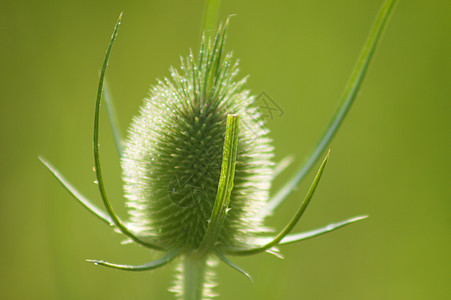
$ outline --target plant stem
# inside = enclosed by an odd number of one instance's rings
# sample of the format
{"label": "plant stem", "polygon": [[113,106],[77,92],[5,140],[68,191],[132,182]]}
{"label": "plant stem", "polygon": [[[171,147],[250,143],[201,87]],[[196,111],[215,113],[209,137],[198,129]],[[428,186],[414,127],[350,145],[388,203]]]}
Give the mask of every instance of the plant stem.
{"label": "plant stem", "polygon": [[201,300],[203,295],[204,284],[205,278],[205,272],[207,261],[207,256],[188,255],[188,253],[184,258],[183,282],[184,300]]}

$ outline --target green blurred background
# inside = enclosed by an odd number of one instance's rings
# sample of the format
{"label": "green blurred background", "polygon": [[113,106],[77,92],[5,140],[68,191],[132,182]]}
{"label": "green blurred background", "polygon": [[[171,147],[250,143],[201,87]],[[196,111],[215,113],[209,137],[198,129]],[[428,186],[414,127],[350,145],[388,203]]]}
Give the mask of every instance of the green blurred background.
{"label": "green blurred background", "polygon": [[[172,283],[174,265],[146,273],[128,273],[93,266],[83,260],[97,258],[119,263],[144,263],[159,255],[134,245],[119,245],[122,238],[92,216],[71,198],[37,159],[38,153],[47,157],[80,189],[96,203],[100,203],[94,180],[92,146],[93,111],[99,70],[117,16],[123,10],[125,19],[112,55],[107,76],[124,131],[155,80],[169,75],[168,66],[179,66],[179,55],[186,55],[189,48],[198,49],[203,1],[37,1],[2,1],[2,16],[0,20],[0,135],[2,146],[0,152],[0,299],[173,299],[167,289]],[[254,284],[222,263],[217,269],[219,299],[450,299],[451,244],[450,131],[451,61],[451,0],[429,1],[400,1],[390,22],[356,103],[331,146],[331,157],[315,198],[296,230],[307,230],[360,214],[370,214],[369,219],[319,238],[283,247],[284,261],[265,254],[232,260],[254,276]],[[224,1],[221,7],[221,18],[234,13],[227,45],[241,61],[241,75],[251,74],[248,85],[254,94],[264,91],[284,110],[284,114],[268,122],[276,148],[276,159],[295,153],[298,166],[314,146],[333,113],[371,25],[383,1],[292,1],[279,5],[272,1]],[[103,113],[102,151],[107,188],[120,215],[125,216],[121,198],[120,166],[106,118]],[[279,229],[288,221],[312,178],[312,174],[268,222]],[[276,188],[296,170],[293,166],[274,183]]]}

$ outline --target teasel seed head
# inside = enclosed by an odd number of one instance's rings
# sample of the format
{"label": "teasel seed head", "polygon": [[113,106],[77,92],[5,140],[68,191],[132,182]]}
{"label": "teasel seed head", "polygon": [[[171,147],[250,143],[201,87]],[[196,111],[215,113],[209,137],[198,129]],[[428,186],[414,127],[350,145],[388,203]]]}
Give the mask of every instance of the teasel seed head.
{"label": "teasel seed head", "polygon": [[237,158],[234,183],[228,211],[216,248],[242,246],[257,233],[264,230],[262,215],[258,213],[267,201],[271,183],[273,148],[263,118],[248,91],[243,89],[246,79],[237,80],[238,62],[233,62],[232,53],[224,54],[227,23],[219,29],[214,40],[202,40],[199,56],[196,60],[191,52],[186,59],[181,58],[180,69],[170,68],[171,76],[161,81],[151,89],[149,97],[145,99],[138,116],[133,119],[125,144],[122,162],[124,185],[130,217],[129,227],[141,239],[156,243],[166,250],[179,249],[196,250],[205,235],[215,200],[220,175],[227,114],[238,114],[240,118]]}

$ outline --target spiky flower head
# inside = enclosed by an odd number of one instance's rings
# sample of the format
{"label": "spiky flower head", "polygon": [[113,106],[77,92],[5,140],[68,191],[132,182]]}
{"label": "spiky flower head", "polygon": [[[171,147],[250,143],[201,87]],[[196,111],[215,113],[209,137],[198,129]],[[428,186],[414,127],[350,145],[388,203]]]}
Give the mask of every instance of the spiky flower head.
{"label": "spiky flower head", "polygon": [[217,248],[243,245],[258,232],[262,231],[262,216],[258,213],[267,200],[271,182],[273,149],[263,118],[248,91],[242,89],[246,79],[236,80],[239,62],[233,62],[232,53],[224,54],[224,46],[227,24],[218,30],[215,40],[203,39],[198,59],[194,58],[191,52],[187,58],[181,58],[180,70],[170,68],[171,78],[166,78],[151,89],[149,98],[145,99],[138,116],[133,120],[125,146],[122,160],[123,176],[131,221],[130,228],[141,238],[160,245],[164,249],[196,249],[205,235],[215,201],[221,169],[227,114],[240,114],[240,122],[235,177],[227,215],[218,240]]}

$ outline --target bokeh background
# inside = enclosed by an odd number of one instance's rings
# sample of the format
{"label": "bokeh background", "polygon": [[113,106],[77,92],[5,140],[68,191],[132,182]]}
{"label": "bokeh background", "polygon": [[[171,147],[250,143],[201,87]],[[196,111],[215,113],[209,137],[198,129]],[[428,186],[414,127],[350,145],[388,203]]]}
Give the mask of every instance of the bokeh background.
{"label": "bokeh background", "polygon": [[[131,273],[96,267],[83,260],[97,258],[119,263],[144,263],[159,256],[136,245],[120,245],[122,238],[96,219],[71,198],[37,159],[37,155],[45,155],[87,196],[100,204],[94,180],[92,146],[92,126],[98,74],[112,29],[119,13],[124,11],[124,20],[113,52],[107,77],[118,111],[123,133],[155,79],[169,75],[168,66],[179,66],[179,56],[187,54],[189,48],[198,50],[203,1],[51,1],[3,0],[0,22],[0,299],[173,299],[167,288],[171,285],[175,264],[151,272]],[[450,172],[451,118],[451,2],[447,0],[424,1],[412,0],[398,3],[354,107],[331,145],[331,157],[315,198],[295,231],[307,230],[360,214],[370,214],[369,219],[322,237],[283,247],[284,261],[266,254],[232,260],[254,276],[253,283],[225,265],[217,267],[220,299],[448,299],[451,294],[451,204]],[[293,153],[298,160],[275,183],[275,189],[291,175],[313,148],[333,113],[371,25],[383,1],[287,1],[277,5],[274,1],[253,1],[223,0],[220,18],[233,14],[227,45],[241,61],[241,75],[251,74],[247,87],[255,94],[266,92],[285,112],[267,122],[275,143],[277,160]],[[106,186],[119,213],[124,216],[119,163],[106,117],[102,114],[102,151]],[[291,217],[312,177],[308,178],[267,223],[280,229]]]}

